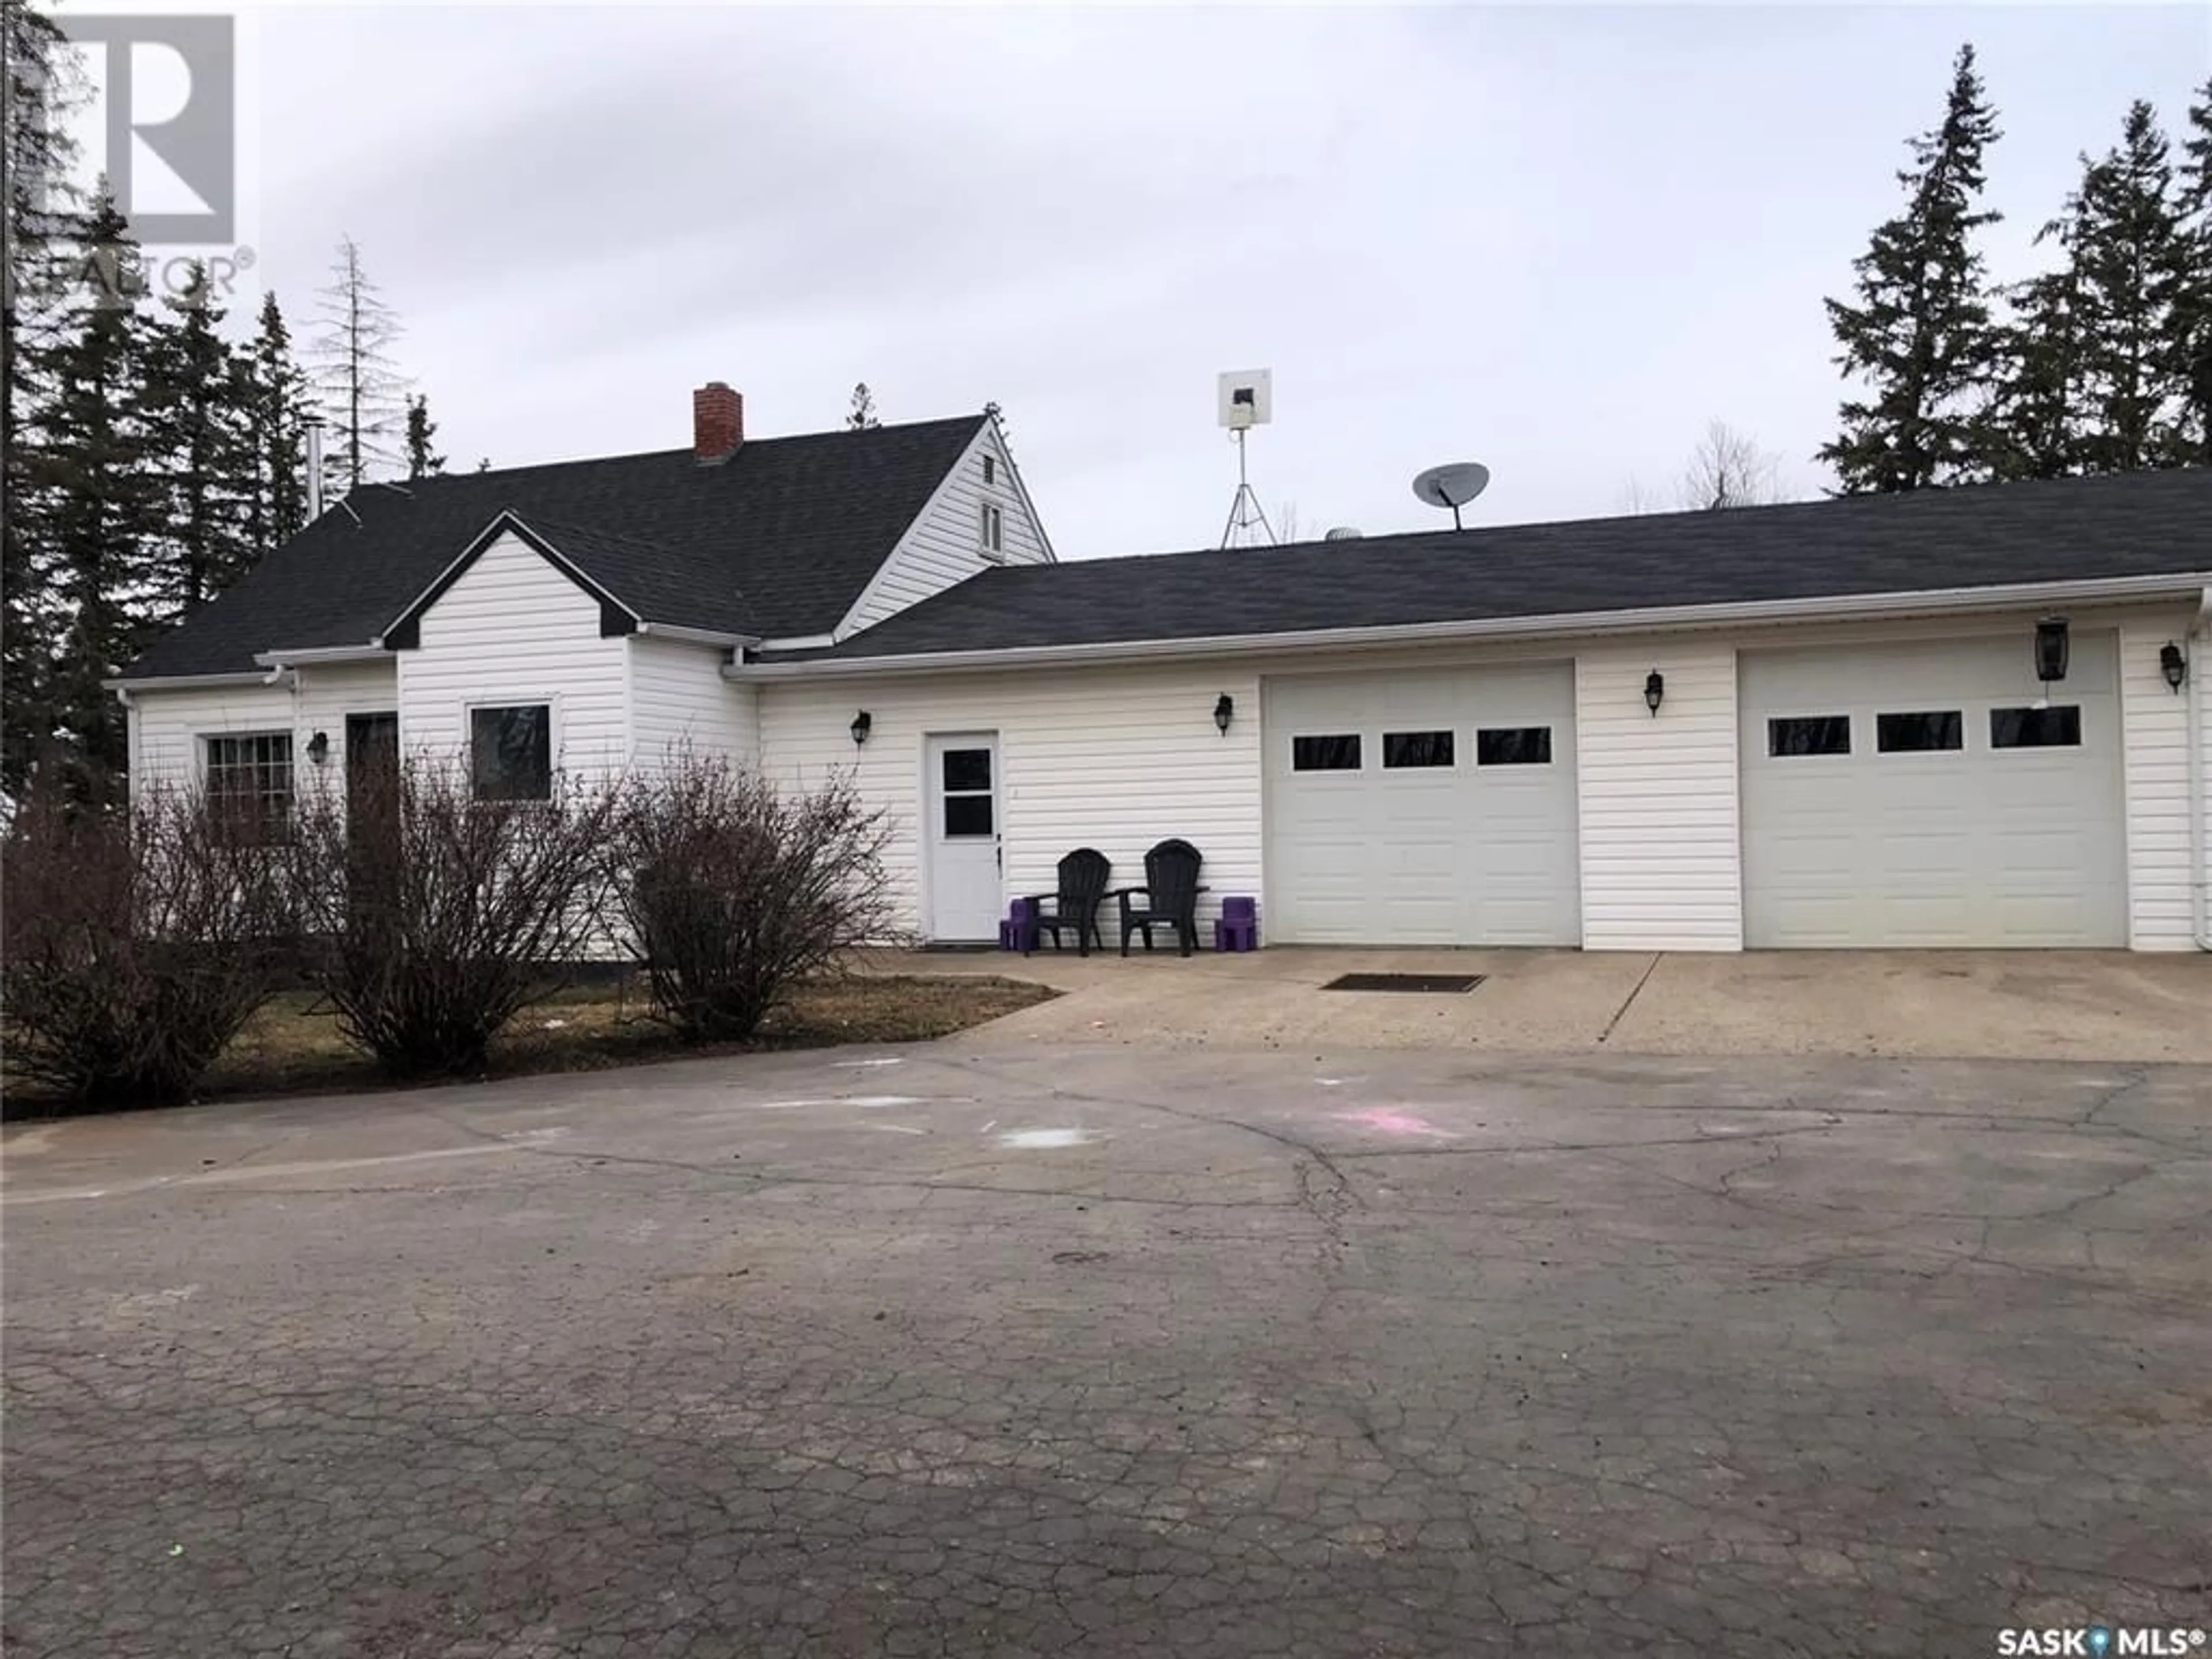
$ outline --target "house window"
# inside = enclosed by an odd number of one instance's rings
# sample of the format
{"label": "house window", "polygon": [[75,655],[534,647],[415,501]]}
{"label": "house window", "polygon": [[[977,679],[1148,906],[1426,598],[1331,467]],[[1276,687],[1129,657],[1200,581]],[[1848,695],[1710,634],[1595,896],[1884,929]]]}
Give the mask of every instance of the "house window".
{"label": "house window", "polygon": [[994,504],[986,503],[981,507],[981,538],[982,549],[990,555],[1003,552],[1003,517],[1001,508]]}
{"label": "house window", "polygon": [[1449,768],[1455,763],[1455,733],[1449,730],[1384,733],[1383,737],[1382,763],[1385,769]]}
{"label": "house window", "polygon": [[1358,733],[1293,737],[1292,743],[1292,770],[1297,772],[1358,770],[1361,768],[1361,740]]}
{"label": "house window", "polygon": [[547,800],[551,797],[550,708],[547,703],[477,708],[471,711],[472,795],[479,801]]}
{"label": "house window", "polygon": [[1990,710],[1990,744],[1995,749],[2081,746],[2081,708],[2072,705],[2063,706],[2000,708]]}
{"label": "house window", "polygon": [[1480,767],[1550,764],[1553,759],[1551,727],[1546,726],[1479,729],[1477,732],[1477,764]]}
{"label": "house window", "polygon": [[1847,755],[1850,752],[1850,723],[1849,715],[1826,715],[1808,717],[1776,717],[1768,720],[1770,757],[1783,757]]}
{"label": "house window", "polygon": [[985,485],[994,484],[996,476],[995,458],[987,453],[981,458],[982,480]]}
{"label": "house window", "polygon": [[1960,710],[1878,714],[1876,717],[1877,750],[1881,753],[1956,750],[1963,749],[1963,719]]}
{"label": "house window", "polygon": [[993,751],[988,748],[947,749],[942,756],[941,769],[944,834],[947,838],[990,836],[994,831],[994,798],[993,786]]}
{"label": "house window", "polygon": [[232,838],[250,845],[278,844],[289,837],[294,802],[293,739],[289,732],[209,736],[205,740],[205,791],[211,806]]}

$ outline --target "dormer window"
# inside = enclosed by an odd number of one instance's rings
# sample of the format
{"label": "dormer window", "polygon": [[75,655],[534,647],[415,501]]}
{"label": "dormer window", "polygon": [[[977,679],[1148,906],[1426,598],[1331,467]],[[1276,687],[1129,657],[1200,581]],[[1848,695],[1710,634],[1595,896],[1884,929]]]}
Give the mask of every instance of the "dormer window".
{"label": "dormer window", "polygon": [[981,507],[980,529],[981,550],[988,556],[998,556],[1003,553],[1003,516],[1000,507],[994,504],[986,503]]}
{"label": "dormer window", "polygon": [[986,453],[981,459],[982,479],[985,485],[994,484],[996,473],[995,457]]}

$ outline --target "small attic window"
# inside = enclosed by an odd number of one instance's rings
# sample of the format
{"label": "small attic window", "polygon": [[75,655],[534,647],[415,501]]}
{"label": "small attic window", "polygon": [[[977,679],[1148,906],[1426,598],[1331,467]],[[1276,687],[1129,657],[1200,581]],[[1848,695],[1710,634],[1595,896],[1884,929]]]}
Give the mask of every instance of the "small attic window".
{"label": "small attic window", "polygon": [[987,486],[995,483],[996,472],[995,457],[987,453],[981,458],[982,480]]}
{"label": "small attic window", "polygon": [[980,529],[981,547],[987,555],[996,556],[1003,553],[1003,518],[1001,510],[997,505],[987,503],[981,508]]}

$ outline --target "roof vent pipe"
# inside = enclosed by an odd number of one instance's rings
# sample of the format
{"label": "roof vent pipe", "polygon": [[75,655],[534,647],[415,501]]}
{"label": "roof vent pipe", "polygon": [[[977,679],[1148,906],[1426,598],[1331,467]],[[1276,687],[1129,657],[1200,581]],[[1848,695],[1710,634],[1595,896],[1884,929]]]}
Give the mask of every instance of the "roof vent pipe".
{"label": "roof vent pipe", "polygon": [[305,489],[307,506],[307,521],[311,524],[319,519],[323,511],[323,418],[311,415],[306,420],[306,469]]}

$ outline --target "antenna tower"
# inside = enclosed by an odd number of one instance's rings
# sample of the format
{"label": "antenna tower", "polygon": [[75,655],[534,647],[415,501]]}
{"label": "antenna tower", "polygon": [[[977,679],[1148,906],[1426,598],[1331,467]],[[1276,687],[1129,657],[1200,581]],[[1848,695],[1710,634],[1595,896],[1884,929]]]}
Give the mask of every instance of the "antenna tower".
{"label": "antenna tower", "polygon": [[1262,370],[1221,374],[1218,382],[1218,421],[1230,433],[1237,445],[1238,483],[1224,526],[1221,548],[1276,544],[1276,537],[1258,496],[1248,480],[1246,441],[1250,428],[1272,420],[1272,372]]}

